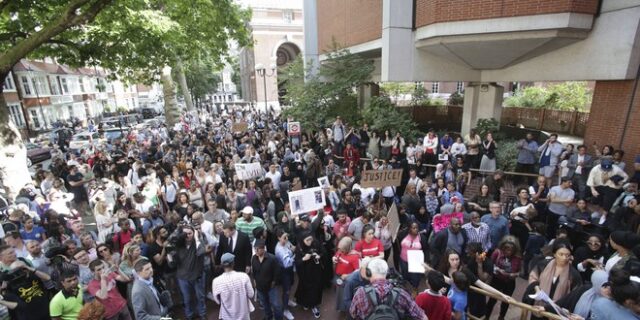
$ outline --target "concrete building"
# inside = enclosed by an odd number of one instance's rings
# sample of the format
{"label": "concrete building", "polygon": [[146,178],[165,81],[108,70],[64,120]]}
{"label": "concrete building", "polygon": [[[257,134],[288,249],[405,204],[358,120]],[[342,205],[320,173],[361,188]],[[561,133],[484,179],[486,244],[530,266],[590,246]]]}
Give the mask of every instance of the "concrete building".
{"label": "concrete building", "polygon": [[280,99],[286,91],[286,83],[279,82],[277,77],[278,71],[287,64],[294,60],[304,49],[302,1],[298,0],[237,0],[244,6],[252,9],[253,15],[250,25],[251,34],[254,44],[252,48],[240,48],[240,68],[243,100],[255,103],[262,110],[266,106],[280,107]]}
{"label": "concrete building", "polygon": [[305,0],[305,23],[316,25],[305,32],[306,56],[321,61],[324,57],[322,50],[334,39],[351,51],[374,59],[376,63],[374,81],[412,81],[436,82],[445,81],[466,82],[462,133],[468,132],[478,118],[500,118],[504,88],[498,82],[585,81],[596,81],[590,117],[585,136],[585,143],[609,143],[626,151],[628,163],[640,150],[640,95],[635,94],[639,87],[640,63],[640,0],[351,0]]}

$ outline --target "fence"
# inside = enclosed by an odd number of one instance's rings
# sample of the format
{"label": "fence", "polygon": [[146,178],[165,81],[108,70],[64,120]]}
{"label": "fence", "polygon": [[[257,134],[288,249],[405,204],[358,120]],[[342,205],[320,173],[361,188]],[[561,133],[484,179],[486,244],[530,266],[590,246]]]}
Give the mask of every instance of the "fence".
{"label": "fence", "polygon": [[516,107],[503,108],[501,120],[501,123],[505,125],[512,125],[521,124],[528,128],[558,133],[562,133],[571,135],[584,136],[587,122],[589,118],[589,113],[572,111],[564,111],[545,109],[524,108]]}
{"label": "fence", "polygon": [[[504,125],[511,125],[522,124],[527,128],[565,134],[580,136],[584,136],[587,122],[589,118],[589,113],[582,112],[513,107],[505,107],[502,112],[501,123]],[[432,106],[398,107],[399,110],[409,115],[418,125],[421,129],[427,129],[432,128],[438,131],[442,130],[459,131],[461,127],[463,107],[450,105]]]}

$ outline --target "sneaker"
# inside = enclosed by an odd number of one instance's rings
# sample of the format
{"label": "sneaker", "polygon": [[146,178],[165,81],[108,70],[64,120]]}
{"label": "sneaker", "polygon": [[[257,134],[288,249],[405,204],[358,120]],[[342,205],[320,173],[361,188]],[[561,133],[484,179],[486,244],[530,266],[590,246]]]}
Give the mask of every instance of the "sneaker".
{"label": "sneaker", "polygon": [[291,300],[288,301],[288,306],[290,307],[294,307],[294,309],[297,305],[297,303],[295,301]]}
{"label": "sneaker", "polygon": [[303,310],[307,311],[308,309],[309,311],[309,308],[305,306],[303,306]]}
{"label": "sneaker", "polygon": [[320,318],[320,312],[317,307],[313,307],[312,310],[312,312],[315,318]]}
{"label": "sneaker", "polygon": [[286,319],[289,320],[293,320],[294,318],[294,317],[289,310],[284,310],[283,314]]}
{"label": "sneaker", "polygon": [[208,299],[212,301],[215,301],[213,296],[212,292],[208,292],[206,296],[207,298]]}

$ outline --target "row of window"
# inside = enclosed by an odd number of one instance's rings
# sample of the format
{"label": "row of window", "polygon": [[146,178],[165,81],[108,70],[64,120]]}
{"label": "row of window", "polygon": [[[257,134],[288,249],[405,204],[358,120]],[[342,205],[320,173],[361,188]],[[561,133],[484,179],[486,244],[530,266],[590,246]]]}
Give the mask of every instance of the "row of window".
{"label": "row of window", "polygon": [[[438,82],[433,82],[431,86],[431,93],[438,93],[440,92],[439,87],[440,89],[440,83]],[[464,82],[457,82],[456,85],[456,92],[461,93],[464,91]]]}
{"label": "row of window", "polygon": [[[101,78],[87,78],[67,77],[48,75],[33,75],[29,76],[25,75],[21,75],[19,79],[21,86],[25,95],[30,95],[41,96],[82,93],[91,92],[107,92],[107,82]],[[4,80],[4,90],[15,90],[15,84],[11,75]]]}

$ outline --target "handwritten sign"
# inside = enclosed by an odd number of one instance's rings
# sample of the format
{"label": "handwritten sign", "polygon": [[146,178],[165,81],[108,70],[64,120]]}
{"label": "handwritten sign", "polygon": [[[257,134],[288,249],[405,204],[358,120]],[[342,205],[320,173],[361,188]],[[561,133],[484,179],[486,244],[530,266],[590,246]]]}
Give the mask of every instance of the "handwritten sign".
{"label": "handwritten sign", "polygon": [[260,163],[251,163],[247,164],[235,164],[235,169],[239,179],[242,180],[248,180],[261,177],[263,174],[263,170]]}
{"label": "handwritten sign", "polygon": [[389,230],[391,234],[393,242],[394,241],[395,242],[400,226],[399,214],[396,206],[395,202],[394,202],[391,207],[388,211],[387,215],[389,226]]}
{"label": "handwritten sign", "polygon": [[232,131],[235,132],[243,132],[247,131],[248,127],[248,124],[245,122],[241,122],[237,123],[233,123],[232,127]]}
{"label": "handwritten sign", "polygon": [[394,169],[392,170],[367,170],[362,172],[361,185],[362,187],[367,188],[371,187],[376,188],[380,188],[390,186],[400,186],[401,184],[402,175],[403,169]]}

